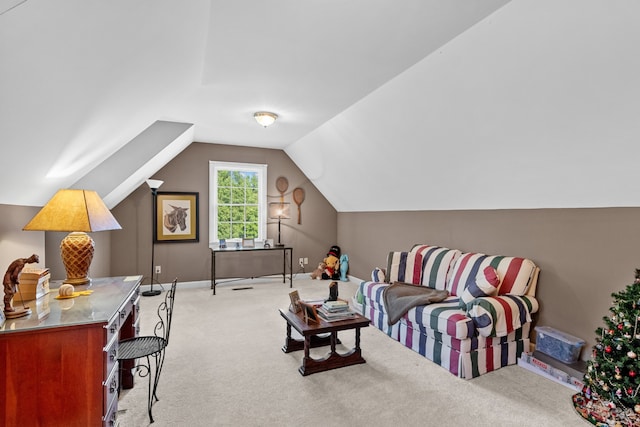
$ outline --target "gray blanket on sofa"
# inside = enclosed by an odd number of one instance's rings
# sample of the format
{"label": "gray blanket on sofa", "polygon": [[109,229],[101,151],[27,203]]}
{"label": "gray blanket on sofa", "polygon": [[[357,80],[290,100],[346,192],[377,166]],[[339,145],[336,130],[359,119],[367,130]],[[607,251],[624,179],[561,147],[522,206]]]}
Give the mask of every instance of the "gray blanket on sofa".
{"label": "gray blanket on sofa", "polygon": [[400,282],[394,282],[383,290],[383,300],[388,316],[388,324],[392,325],[398,321],[402,316],[412,308],[421,305],[426,305],[435,302],[440,302],[448,298],[449,292],[445,290],[438,290],[422,286],[413,285]]}

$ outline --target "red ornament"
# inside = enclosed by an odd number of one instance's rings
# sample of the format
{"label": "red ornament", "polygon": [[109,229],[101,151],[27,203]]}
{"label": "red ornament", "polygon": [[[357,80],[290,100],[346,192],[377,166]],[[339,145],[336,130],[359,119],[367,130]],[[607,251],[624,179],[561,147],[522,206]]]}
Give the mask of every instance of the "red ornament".
{"label": "red ornament", "polygon": [[630,370],[628,375],[632,378],[634,378],[636,376],[636,372],[632,370]]}
{"label": "red ornament", "polygon": [[612,347],[608,345],[608,346],[605,347],[605,352],[607,353],[611,353],[612,351]]}
{"label": "red ornament", "polygon": [[623,330],[624,326],[623,324],[618,324],[617,326],[618,330]]}

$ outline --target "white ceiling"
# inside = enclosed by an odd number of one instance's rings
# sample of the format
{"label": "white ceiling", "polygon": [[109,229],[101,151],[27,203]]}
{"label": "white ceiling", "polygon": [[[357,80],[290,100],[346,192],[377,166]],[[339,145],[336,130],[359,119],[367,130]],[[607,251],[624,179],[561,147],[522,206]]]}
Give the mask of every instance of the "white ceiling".
{"label": "white ceiling", "polygon": [[[270,1],[168,0],[29,0],[23,2],[4,0],[0,5],[0,139],[4,153],[0,158],[0,204],[43,205],[57,189],[99,179],[100,164],[158,121],[192,124],[194,141],[284,149],[339,211],[608,206],[639,206],[640,198],[633,191],[635,160],[638,156],[640,84],[638,2],[630,0],[401,0],[274,0]],[[263,130],[251,117],[258,110],[275,111],[281,118],[271,127]],[[139,165],[163,165],[142,156]],[[139,181],[125,180],[134,190]],[[122,177],[111,188],[122,187]]]}

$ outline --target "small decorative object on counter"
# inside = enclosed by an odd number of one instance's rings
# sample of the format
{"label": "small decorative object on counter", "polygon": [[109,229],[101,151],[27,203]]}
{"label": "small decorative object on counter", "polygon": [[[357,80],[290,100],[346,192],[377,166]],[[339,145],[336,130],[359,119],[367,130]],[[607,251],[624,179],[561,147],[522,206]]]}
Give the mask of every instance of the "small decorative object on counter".
{"label": "small decorative object on counter", "polygon": [[329,286],[329,298],[325,301],[337,301],[338,299],[338,283],[336,282],[331,282]]}
{"label": "small decorative object on counter", "polygon": [[19,275],[26,264],[35,263],[39,263],[39,257],[36,253],[27,258],[19,258],[13,261],[9,266],[4,276],[3,282],[5,295],[4,298],[4,312],[7,318],[12,318],[25,316],[31,313],[31,310],[23,304],[23,308],[16,308],[12,307],[11,302],[16,291],[16,287],[19,282]]}
{"label": "small decorative object on counter", "polygon": [[62,284],[59,289],[59,295],[64,297],[68,297],[72,296],[75,290],[74,286],[70,284]]}

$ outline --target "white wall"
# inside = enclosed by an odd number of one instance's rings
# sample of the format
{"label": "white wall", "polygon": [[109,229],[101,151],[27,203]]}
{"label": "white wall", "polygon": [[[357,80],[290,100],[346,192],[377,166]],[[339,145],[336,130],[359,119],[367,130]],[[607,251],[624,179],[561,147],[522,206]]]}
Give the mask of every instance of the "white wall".
{"label": "white wall", "polygon": [[636,120],[640,105],[640,56],[635,54],[640,38],[638,22],[640,3],[629,1],[571,0],[513,1],[434,53],[285,150],[339,212],[360,211],[639,206],[640,192],[633,190],[639,153],[640,120]]}

